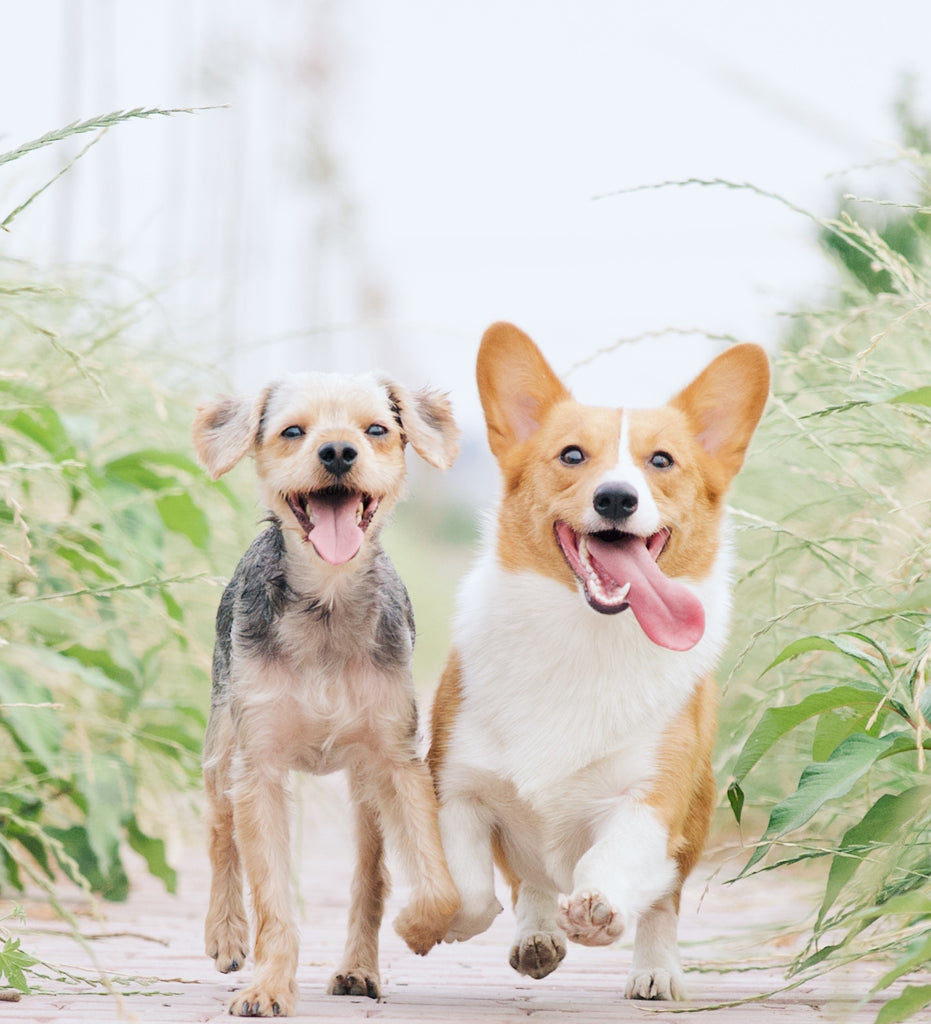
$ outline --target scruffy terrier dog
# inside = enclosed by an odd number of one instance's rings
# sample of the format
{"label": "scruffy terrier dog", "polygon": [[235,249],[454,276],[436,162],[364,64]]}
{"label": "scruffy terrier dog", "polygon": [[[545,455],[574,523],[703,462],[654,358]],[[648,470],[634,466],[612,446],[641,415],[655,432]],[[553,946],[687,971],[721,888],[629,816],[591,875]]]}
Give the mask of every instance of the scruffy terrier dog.
{"label": "scruffy terrier dog", "polygon": [[243,866],[251,888],[255,923],[254,980],[231,1000],[230,1013],[242,1016],[289,1015],[296,1009],[299,940],[291,885],[287,781],[290,768],[321,774],[347,769],[355,817],[358,860],[352,885],[348,936],[343,959],[327,990],[333,994],[379,996],[378,933],[389,883],[383,857],[384,831],[395,840],[415,884],[412,899],[394,924],[413,952],[424,954],[443,938],[460,903],[439,842],[436,802],[428,770],[415,751],[417,716],[411,670],[413,621],[409,595],[377,538],[386,515],[402,493],[407,441],[430,465],[447,469],[458,452],[458,434],[447,398],[431,391],[412,392],[375,376],[293,375],[267,387],[258,397],[225,397],[200,408],[192,430],[197,455],[215,480],[251,452],[270,524],[244,554],[218,606],[211,707],[203,758],[212,883],[205,929],[206,951],[223,973],[241,969],[249,948],[249,928],[243,897]]}

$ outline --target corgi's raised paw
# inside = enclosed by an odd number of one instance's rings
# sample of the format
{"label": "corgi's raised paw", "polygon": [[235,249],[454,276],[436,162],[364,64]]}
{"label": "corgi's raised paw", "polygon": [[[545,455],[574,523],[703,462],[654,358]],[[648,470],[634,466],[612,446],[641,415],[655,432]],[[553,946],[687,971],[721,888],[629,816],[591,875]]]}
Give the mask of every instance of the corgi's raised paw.
{"label": "corgi's raised paw", "polygon": [[623,916],[602,893],[594,890],[578,892],[569,897],[560,898],[557,922],[570,940],[583,945],[592,946],[600,946],[609,945],[617,940],[623,933],[625,924]]}

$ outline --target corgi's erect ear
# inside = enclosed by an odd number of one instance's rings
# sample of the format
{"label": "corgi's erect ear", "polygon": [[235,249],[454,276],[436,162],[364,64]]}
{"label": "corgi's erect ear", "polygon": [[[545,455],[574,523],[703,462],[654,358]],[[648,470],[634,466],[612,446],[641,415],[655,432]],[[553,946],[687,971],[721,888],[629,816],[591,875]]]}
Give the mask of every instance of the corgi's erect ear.
{"label": "corgi's erect ear", "polygon": [[451,405],[447,396],[443,393],[426,389],[411,391],[388,380],[383,380],[405,437],[421,457],[436,468],[448,469],[458,456],[460,432],[454,420]]}
{"label": "corgi's erect ear", "polygon": [[269,391],[267,388],[260,396],[224,396],[199,407],[192,428],[193,445],[198,458],[214,480],[233,468],[255,445]]}
{"label": "corgi's erect ear", "polygon": [[672,399],[671,403],[685,413],[701,445],[720,465],[730,480],[742,466],[746,450],[761,416],[768,396],[770,375],[768,359],[763,349],[756,344],[744,343],[728,349],[711,362],[691,383]]}
{"label": "corgi's erect ear", "polygon": [[477,378],[479,392],[486,419],[489,444],[494,455],[499,459],[515,445],[524,442],[536,432],[549,409],[558,402],[571,397],[533,341],[522,331],[510,323],[498,322],[488,328],[483,337],[477,359]]}

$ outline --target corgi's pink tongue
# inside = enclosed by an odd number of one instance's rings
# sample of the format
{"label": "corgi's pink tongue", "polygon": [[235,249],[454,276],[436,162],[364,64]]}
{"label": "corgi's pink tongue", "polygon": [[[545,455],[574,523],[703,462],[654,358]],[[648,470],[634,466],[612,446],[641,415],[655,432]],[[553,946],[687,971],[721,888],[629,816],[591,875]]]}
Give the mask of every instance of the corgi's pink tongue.
{"label": "corgi's pink tongue", "polygon": [[630,587],[626,600],[641,627],[652,642],[667,649],[682,651],[692,648],[702,637],[704,630],[704,611],[701,602],[688,588],[664,575],[641,538],[633,537],[620,541],[607,542],[592,536],[588,538],[589,561],[602,573],[611,577],[620,587],[629,582]]}
{"label": "corgi's pink tongue", "polygon": [[319,556],[329,563],[335,565],[343,564],[355,556],[362,544],[364,533],[357,521],[357,511],[360,501],[360,494],[352,493],[345,496],[314,495],[309,498],[307,507],[312,516],[313,526],[308,537]]}

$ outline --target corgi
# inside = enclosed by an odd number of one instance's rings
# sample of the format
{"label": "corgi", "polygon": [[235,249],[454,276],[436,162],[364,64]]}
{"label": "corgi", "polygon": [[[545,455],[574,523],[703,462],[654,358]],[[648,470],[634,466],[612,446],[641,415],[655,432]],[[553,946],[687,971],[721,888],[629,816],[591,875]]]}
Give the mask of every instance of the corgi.
{"label": "corgi", "polygon": [[509,963],[520,974],[542,979],[566,956],[566,939],[591,947],[610,944],[636,925],[632,965],[625,988],[628,998],[684,999],[685,988],[676,935],[682,883],[701,854],[717,797],[711,759],[716,723],[716,690],[712,675],[728,632],[730,559],[724,500],[763,411],[769,388],[769,364],[762,347],[741,343],[724,352],[664,407],[648,410],[592,407],[576,402],[529,337],[511,324],[497,323],[484,334],[477,359],[477,378],[490,447],[502,474],[501,497],[479,558],[460,589],[449,658],[434,701],[429,762],[440,805],[439,824],[445,855],[462,901],[445,941],[463,941],[487,929],[502,908],[494,889],[495,862],[510,885],[517,924]]}

